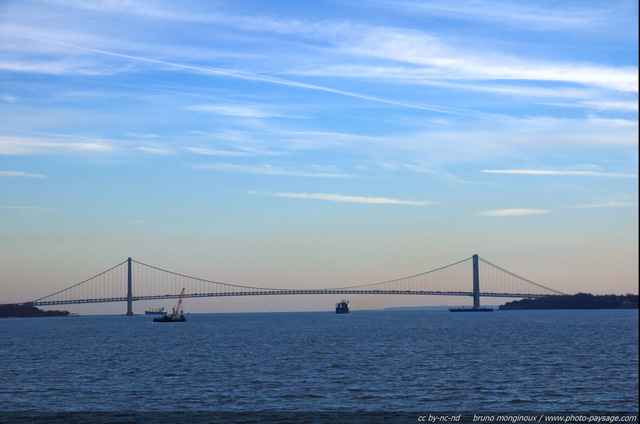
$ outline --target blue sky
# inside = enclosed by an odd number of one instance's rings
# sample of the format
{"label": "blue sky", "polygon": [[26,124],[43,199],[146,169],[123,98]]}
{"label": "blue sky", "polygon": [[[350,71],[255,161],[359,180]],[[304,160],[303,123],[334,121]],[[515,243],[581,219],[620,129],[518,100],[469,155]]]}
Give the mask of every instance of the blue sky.
{"label": "blue sky", "polygon": [[[131,256],[142,262],[207,279],[266,287],[333,287],[376,282],[411,275],[461,260],[475,254],[527,278],[565,292],[638,293],[638,84],[637,1],[338,1],[130,1],[10,0],[0,3],[0,200],[2,301],[24,301],[72,285]],[[318,300],[268,297],[202,304],[202,310],[290,310],[323,309]],[[444,303],[447,298],[361,299],[367,307]]]}

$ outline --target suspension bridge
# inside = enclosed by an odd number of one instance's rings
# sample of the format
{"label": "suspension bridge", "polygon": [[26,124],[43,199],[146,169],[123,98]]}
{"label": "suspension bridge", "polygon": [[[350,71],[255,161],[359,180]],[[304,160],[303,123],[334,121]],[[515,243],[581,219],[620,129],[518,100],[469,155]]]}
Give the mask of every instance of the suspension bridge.
{"label": "suspension bridge", "polygon": [[481,258],[477,255],[449,265],[411,276],[376,283],[335,288],[306,289],[284,288],[264,288],[218,282],[189,276],[166,270],[139,262],[130,258],[90,278],[46,296],[27,302],[35,306],[113,302],[127,302],[127,315],[133,315],[133,302],[138,301],[177,298],[184,287],[186,298],[236,296],[301,295],[333,294],[346,295],[357,294],[469,296],[473,298],[473,308],[480,308],[480,297],[533,298],[565,294],[561,292],[526,279]]}

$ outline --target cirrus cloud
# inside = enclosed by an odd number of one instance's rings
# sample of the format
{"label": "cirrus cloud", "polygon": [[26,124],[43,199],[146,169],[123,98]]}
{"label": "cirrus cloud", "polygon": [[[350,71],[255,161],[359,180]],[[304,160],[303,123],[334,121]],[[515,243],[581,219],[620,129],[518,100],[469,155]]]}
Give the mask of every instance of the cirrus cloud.
{"label": "cirrus cloud", "polygon": [[584,171],[565,171],[543,170],[519,169],[513,169],[509,170],[480,170],[484,173],[503,174],[535,175],[537,176],[542,175],[565,176],[595,176],[602,177],[625,178],[636,178],[639,176],[632,174],[627,174],[606,172]]}
{"label": "cirrus cloud", "polygon": [[281,192],[279,193],[264,193],[272,196],[279,197],[303,199],[320,200],[337,202],[354,203],[377,204],[408,205],[418,206],[419,205],[430,205],[434,202],[406,200],[402,200],[391,198],[375,197],[352,196],[336,194],[310,193],[293,193]]}
{"label": "cirrus cloud", "polygon": [[524,209],[514,208],[512,209],[502,209],[489,211],[479,212],[478,215],[483,216],[497,217],[514,216],[522,216],[540,214],[544,214],[549,212],[548,210],[536,209]]}
{"label": "cirrus cloud", "polygon": [[0,177],[15,177],[36,178],[46,178],[46,175],[40,174],[35,174],[19,171],[0,171]]}

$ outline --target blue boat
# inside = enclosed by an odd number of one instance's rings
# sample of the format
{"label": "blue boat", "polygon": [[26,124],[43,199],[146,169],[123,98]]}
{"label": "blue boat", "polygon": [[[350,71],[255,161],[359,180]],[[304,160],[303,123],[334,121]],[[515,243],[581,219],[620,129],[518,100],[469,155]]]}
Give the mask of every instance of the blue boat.
{"label": "blue boat", "polygon": [[335,308],[336,314],[348,314],[349,312],[349,308],[348,304],[349,302],[345,300],[342,300],[342,301],[336,304],[336,310]]}

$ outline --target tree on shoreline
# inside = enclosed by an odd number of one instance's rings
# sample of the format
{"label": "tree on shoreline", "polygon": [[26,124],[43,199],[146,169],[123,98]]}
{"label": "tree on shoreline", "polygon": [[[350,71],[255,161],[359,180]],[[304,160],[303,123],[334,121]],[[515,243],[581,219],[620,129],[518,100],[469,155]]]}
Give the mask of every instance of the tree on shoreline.
{"label": "tree on shoreline", "polygon": [[500,306],[500,310],[519,310],[542,309],[638,309],[638,295],[629,294],[623,295],[595,295],[588,293],[580,293],[573,295],[568,295],[552,296],[530,299],[525,299],[509,302]]}
{"label": "tree on shoreline", "polygon": [[38,308],[29,303],[23,304],[0,304],[0,318],[27,317],[63,317],[71,315],[68,311],[62,311],[56,310],[45,311]]}

